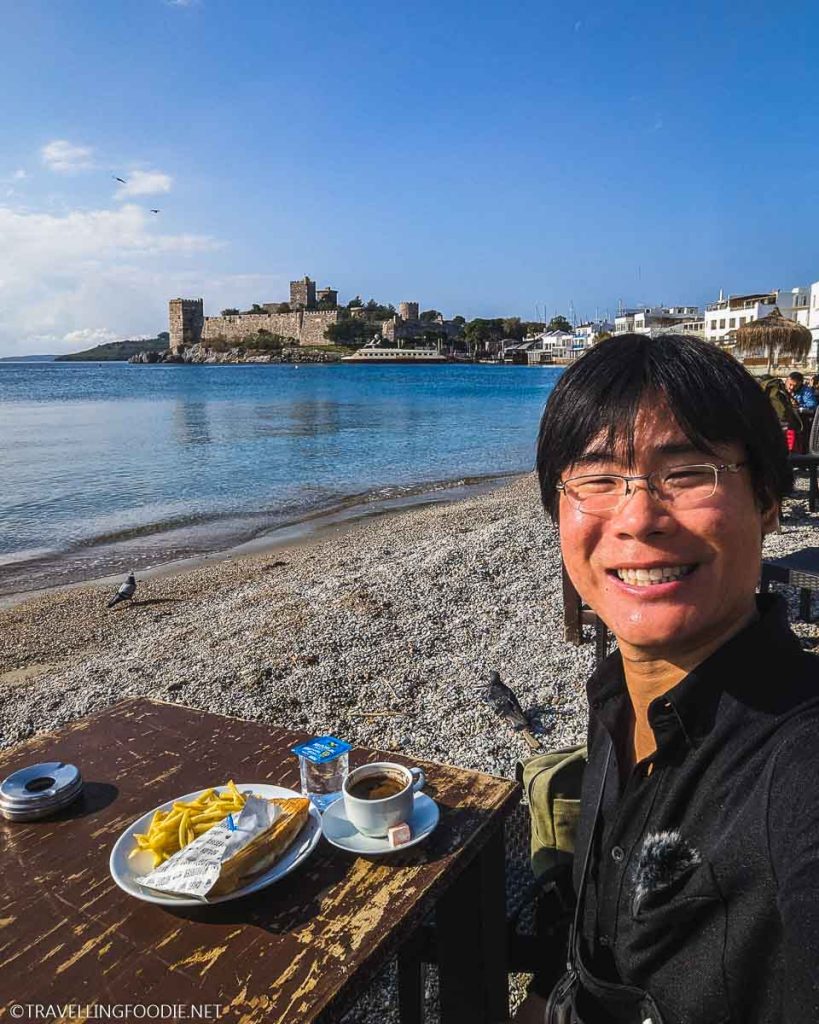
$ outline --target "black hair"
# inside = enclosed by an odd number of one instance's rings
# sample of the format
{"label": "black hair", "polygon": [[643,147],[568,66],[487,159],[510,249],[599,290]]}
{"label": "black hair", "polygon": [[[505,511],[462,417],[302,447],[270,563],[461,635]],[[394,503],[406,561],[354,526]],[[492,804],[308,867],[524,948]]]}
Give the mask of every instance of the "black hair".
{"label": "black hair", "polygon": [[802,384],[804,381],[804,375],[797,371],[793,371],[788,375],[790,379],[794,381],[799,384]]}
{"label": "black hair", "polygon": [[665,402],[691,444],[712,456],[716,444],[736,444],[744,448],[757,500],[763,510],[779,502],[791,490],[793,481],[784,433],[769,398],[748,371],[732,356],[710,343],[671,333],[653,338],[637,334],[624,334],[599,342],[563,372],[548,400],[540,424],[537,448],[537,465],[542,501],[554,521],[557,517],[558,495],[556,488],[562,473],[581,456],[604,430],[609,448],[623,447],[628,465],[634,465],[634,423],[643,399]]}

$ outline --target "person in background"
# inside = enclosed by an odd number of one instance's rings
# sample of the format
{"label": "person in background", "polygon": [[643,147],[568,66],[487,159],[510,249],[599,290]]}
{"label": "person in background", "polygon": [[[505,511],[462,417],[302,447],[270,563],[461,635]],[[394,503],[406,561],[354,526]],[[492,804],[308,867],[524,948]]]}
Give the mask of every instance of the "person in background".
{"label": "person in background", "polygon": [[795,371],[790,374],[785,382],[785,386],[800,412],[805,411],[812,411],[816,409],[818,404],[816,395],[813,388],[804,383],[804,377],[799,371]]}
{"label": "person in background", "polygon": [[818,405],[819,403],[819,375],[814,375],[811,380],[811,385],[813,389]]}
{"label": "person in background", "polygon": [[785,386],[799,414],[801,421],[801,428],[797,433],[795,444],[793,449],[795,453],[803,454],[807,449],[810,432],[817,405],[817,397],[812,387],[805,384],[803,375],[797,371],[791,372],[785,382]]}
{"label": "person in background", "polygon": [[[601,342],[563,372],[547,402],[539,433],[537,463],[542,500],[558,531],[564,565],[578,593],[614,633],[618,646],[588,681],[588,750],[574,860],[574,889],[580,888],[587,849],[590,855],[575,951],[578,975],[570,1020],[584,1024],[815,1024],[819,1017],[819,727],[819,659],[804,650],[788,625],[786,605],[779,595],[756,595],[764,535],[777,529],[780,501],[790,491],[792,476],[781,426],[760,386],[736,360],[711,344],[672,334],[654,339],[630,333]],[[517,1020],[543,1024],[546,994],[534,984]]]}
{"label": "person in background", "polygon": [[803,421],[796,404],[781,378],[771,376],[762,379],[760,383],[772,406],[785,436],[788,452],[796,450],[798,439],[803,435]]}

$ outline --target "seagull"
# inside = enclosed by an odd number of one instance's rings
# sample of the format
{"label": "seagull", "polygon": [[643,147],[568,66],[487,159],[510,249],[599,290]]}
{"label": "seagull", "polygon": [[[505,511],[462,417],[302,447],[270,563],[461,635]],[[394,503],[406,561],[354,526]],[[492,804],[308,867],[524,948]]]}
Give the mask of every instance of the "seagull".
{"label": "seagull", "polygon": [[126,180],[114,175],[113,178],[117,181],[124,184],[128,182]]}
{"label": "seagull", "polygon": [[108,602],[107,607],[111,608],[120,603],[128,600],[132,598],[136,590],[136,583],[133,571],[130,571],[125,581],[119,588],[115,596]]}

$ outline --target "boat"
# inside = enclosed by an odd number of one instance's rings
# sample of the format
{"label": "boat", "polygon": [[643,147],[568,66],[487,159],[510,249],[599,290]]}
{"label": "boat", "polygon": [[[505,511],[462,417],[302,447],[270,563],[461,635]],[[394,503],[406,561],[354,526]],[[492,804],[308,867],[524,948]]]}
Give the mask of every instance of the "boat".
{"label": "boat", "polygon": [[447,358],[432,347],[388,347],[382,344],[380,339],[374,339],[351,355],[342,357],[342,362],[351,363],[447,363]]}

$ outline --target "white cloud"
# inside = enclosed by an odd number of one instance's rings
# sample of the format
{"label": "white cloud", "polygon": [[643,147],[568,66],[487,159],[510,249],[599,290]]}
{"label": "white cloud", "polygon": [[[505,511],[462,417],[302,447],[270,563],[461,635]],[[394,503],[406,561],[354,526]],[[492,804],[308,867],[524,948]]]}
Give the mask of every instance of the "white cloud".
{"label": "white cloud", "polygon": [[126,182],[120,186],[116,194],[117,199],[166,193],[171,190],[172,179],[169,175],[156,171],[148,171],[132,170],[127,175]]}
{"label": "white cloud", "polygon": [[0,338],[0,353],[17,354],[40,351],[70,351],[98,343],[88,338],[132,337],[166,329],[168,297],[190,290],[203,276],[185,262],[221,247],[215,239],[200,235],[163,233],[158,220],[136,205],[128,204],[114,210],[73,211],[63,214],[20,211],[0,204]]}
{"label": "white cloud", "polygon": [[84,328],[68,332],[64,335],[62,340],[71,346],[78,349],[87,348],[115,341],[118,337],[116,332],[106,328]]}
{"label": "white cloud", "polygon": [[19,181],[24,179],[28,176],[24,169],[20,168],[15,171],[12,176],[12,180]]}
{"label": "white cloud", "polygon": [[194,6],[197,2],[197,0],[165,0],[169,6],[180,7],[187,7]]}
{"label": "white cloud", "polygon": [[43,161],[49,169],[61,173],[69,173],[93,167],[93,150],[89,147],[73,144],[66,140],[52,140],[41,149],[41,156]]}

